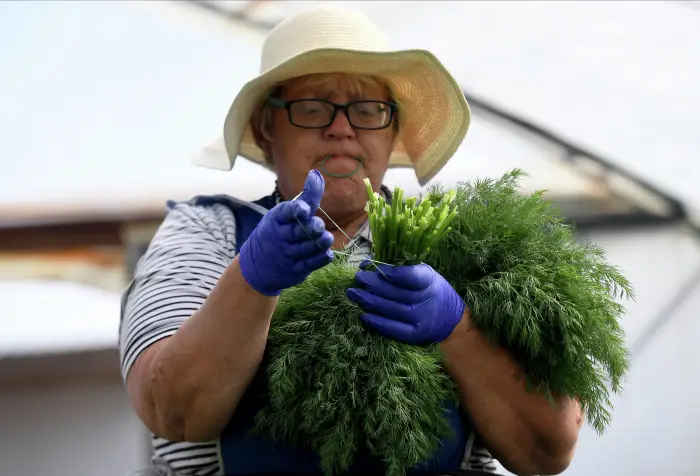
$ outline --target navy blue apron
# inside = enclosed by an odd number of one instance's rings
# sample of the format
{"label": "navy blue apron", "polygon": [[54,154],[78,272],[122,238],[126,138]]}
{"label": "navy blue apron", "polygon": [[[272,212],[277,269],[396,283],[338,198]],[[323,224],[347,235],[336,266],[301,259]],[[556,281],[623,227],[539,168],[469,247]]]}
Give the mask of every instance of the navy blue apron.
{"label": "navy blue apron", "polygon": [[[225,476],[264,474],[277,474],[315,476],[323,476],[319,458],[313,451],[295,448],[291,444],[274,441],[263,436],[251,435],[255,416],[262,406],[267,388],[265,380],[265,372],[261,370],[257,374],[238,406],[231,420],[220,437],[220,449]],[[458,471],[462,462],[469,433],[470,426],[463,414],[450,404],[445,408],[455,436],[445,440],[441,448],[431,460],[410,470],[407,474],[413,476],[443,473]],[[236,221],[236,254],[262,218],[264,212],[275,206],[274,195],[267,196],[250,204],[224,195],[195,197],[195,203],[201,205],[221,202],[233,210]],[[384,464],[368,452],[359,454],[348,474],[359,475],[384,474]],[[261,369],[265,367],[266,357],[263,357]]]}

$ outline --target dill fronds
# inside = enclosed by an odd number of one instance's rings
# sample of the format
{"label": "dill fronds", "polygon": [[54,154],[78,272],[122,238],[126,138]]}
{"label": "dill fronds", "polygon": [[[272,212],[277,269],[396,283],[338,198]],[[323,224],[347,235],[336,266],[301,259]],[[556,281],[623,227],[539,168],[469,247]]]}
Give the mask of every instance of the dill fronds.
{"label": "dill fronds", "polygon": [[[634,295],[630,284],[617,268],[607,263],[602,249],[590,243],[577,243],[572,228],[562,220],[540,191],[525,197],[516,190],[522,171],[516,170],[499,178],[460,183],[453,191],[434,185],[424,199],[404,198],[399,188],[390,206],[368,188],[368,214],[373,237],[373,259],[393,264],[413,264],[424,261],[445,277],[470,307],[474,324],[494,343],[506,347],[521,366],[529,387],[552,399],[562,394],[575,398],[583,405],[589,424],[600,434],[610,422],[609,388],[618,393],[629,365],[619,320],[625,309],[617,300]],[[283,291],[272,319],[268,348],[270,363],[266,370],[269,388],[268,402],[256,418],[257,430],[317,451],[326,474],[338,474],[348,469],[362,446],[385,462],[388,476],[397,476],[433,455],[450,429],[443,412],[445,401],[458,401],[455,386],[442,367],[443,358],[436,345],[414,346],[386,339],[364,328],[360,320],[361,309],[344,295],[351,285],[357,268],[338,258],[333,263],[311,274],[302,285]]]}

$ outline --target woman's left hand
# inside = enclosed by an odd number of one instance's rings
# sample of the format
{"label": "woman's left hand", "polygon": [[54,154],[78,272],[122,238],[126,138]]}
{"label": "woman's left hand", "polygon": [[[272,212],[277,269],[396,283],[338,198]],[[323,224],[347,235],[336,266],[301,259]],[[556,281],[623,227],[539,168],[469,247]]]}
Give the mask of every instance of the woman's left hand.
{"label": "woman's left hand", "polygon": [[347,296],[366,312],[361,318],[365,324],[384,336],[410,344],[438,343],[446,339],[460,321],[465,310],[465,303],[447,281],[431,267],[425,264],[409,266],[395,266],[379,265],[379,270],[370,271],[363,269],[371,263],[363,262],[355,279],[357,287],[348,289]]}

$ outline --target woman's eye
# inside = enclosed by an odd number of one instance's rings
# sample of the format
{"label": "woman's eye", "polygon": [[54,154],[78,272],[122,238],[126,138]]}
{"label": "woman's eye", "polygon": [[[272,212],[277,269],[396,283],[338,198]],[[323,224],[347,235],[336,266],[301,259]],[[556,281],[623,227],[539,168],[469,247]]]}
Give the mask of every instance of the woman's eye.
{"label": "woman's eye", "polygon": [[383,112],[381,108],[374,107],[370,106],[364,106],[360,108],[360,113],[363,115],[368,116],[372,116],[380,114]]}
{"label": "woman's eye", "polygon": [[310,106],[303,108],[302,113],[307,114],[314,114],[319,112],[320,110],[318,107]]}

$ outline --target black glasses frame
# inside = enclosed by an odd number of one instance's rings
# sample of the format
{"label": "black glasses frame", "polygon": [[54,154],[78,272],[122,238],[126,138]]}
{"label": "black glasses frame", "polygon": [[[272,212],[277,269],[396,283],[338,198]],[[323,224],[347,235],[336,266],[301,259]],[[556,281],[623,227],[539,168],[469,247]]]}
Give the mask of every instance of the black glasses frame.
{"label": "black glasses frame", "polygon": [[[392,123],[398,110],[398,104],[391,102],[375,100],[362,100],[352,101],[345,104],[338,104],[324,99],[314,98],[305,98],[287,101],[277,98],[271,97],[267,99],[267,104],[284,109],[286,109],[289,122],[294,126],[307,129],[320,129],[328,127],[335,121],[337,114],[339,110],[343,112],[351,126],[356,129],[367,130],[380,130],[389,127]],[[327,124],[319,126],[313,126],[299,125],[292,120],[291,107],[296,103],[314,101],[332,105],[333,111]],[[354,125],[348,113],[348,108],[357,103],[377,103],[385,105],[389,108],[389,118],[386,125],[378,127],[362,127]]]}

